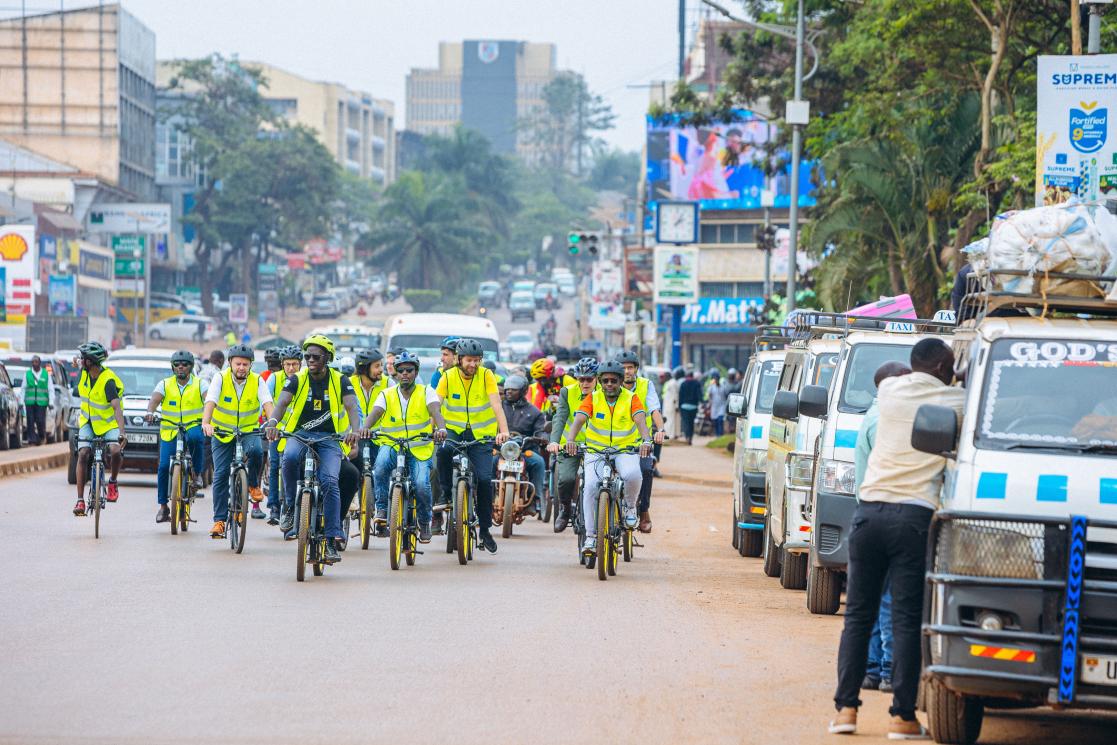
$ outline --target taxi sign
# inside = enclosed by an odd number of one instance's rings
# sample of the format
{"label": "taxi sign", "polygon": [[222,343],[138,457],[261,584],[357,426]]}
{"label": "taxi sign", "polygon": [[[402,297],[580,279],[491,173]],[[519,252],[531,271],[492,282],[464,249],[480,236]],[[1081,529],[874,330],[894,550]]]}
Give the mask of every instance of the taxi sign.
{"label": "taxi sign", "polygon": [[897,322],[893,321],[887,323],[884,330],[887,332],[896,333],[906,333],[911,334],[915,333],[915,324],[906,322]]}
{"label": "taxi sign", "polygon": [[936,322],[945,323],[956,324],[957,322],[956,312],[953,310],[938,310],[934,315],[932,320]]}

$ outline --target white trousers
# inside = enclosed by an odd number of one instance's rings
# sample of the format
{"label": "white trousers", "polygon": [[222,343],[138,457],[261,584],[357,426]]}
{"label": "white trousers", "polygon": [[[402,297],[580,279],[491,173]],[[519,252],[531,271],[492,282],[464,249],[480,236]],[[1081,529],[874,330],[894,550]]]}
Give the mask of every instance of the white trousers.
{"label": "white trousers", "polygon": [[[601,484],[605,458],[601,455],[587,452],[585,456],[584,475],[584,486],[582,498],[582,507],[587,536],[596,536],[597,499]],[[639,454],[627,453],[616,456],[614,462],[618,473],[624,482],[624,495],[626,507],[634,508],[640,492],[642,481]]]}

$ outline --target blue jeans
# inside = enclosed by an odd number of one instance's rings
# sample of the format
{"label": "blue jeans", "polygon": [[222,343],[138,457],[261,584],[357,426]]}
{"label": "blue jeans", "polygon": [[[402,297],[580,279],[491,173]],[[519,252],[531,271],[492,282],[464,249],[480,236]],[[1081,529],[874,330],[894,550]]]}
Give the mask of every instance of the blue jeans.
{"label": "blue jeans", "polygon": [[[319,458],[318,480],[326,522],[326,537],[338,539],[345,537],[341,529],[340,512],[340,494],[338,479],[343,456],[339,442],[332,440],[323,440],[312,445]],[[302,474],[303,464],[307,446],[292,438],[287,438],[282,464],[282,475],[286,508],[289,512],[295,506],[296,490]],[[313,433],[300,433],[308,436]]]}
{"label": "blue jeans", "polygon": [[269,443],[268,450],[269,480],[269,491],[267,497],[267,507],[271,509],[279,508],[280,463],[281,459],[281,455],[278,450],[278,440]]}
{"label": "blue jeans", "polygon": [[[432,459],[421,460],[409,454],[407,458],[407,464],[416,490],[417,512],[420,525],[428,525],[432,518],[432,494],[430,478]],[[375,506],[377,510],[388,510],[388,490],[392,472],[395,468],[398,455],[396,447],[380,446],[376,458],[374,468]]]}
{"label": "blue jeans", "polygon": [[[164,505],[168,503],[169,475],[170,463],[176,451],[177,438],[169,441],[160,440],[159,462],[157,474],[157,500],[159,505]],[[187,429],[185,436],[185,443],[191,457],[193,474],[201,473],[205,467],[205,459],[204,448],[206,439],[199,425]],[[191,474],[184,474],[184,477],[189,478]]]}
{"label": "blue jeans", "polygon": [[879,616],[873,630],[868,653],[866,675],[874,678],[891,681],[892,675],[892,633],[891,590],[887,578],[881,599]]}
{"label": "blue jeans", "polygon": [[[215,437],[210,439],[214,469],[213,476],[213,508],[214,522],[228,520],[229,476],[235,448],[235,439],[223,443]],[[250,436],[242,438],[248,473],[248,482],[250,487],[259,486],[259,475],[263,459],[263,448],[259,436]]]}
{"label": "blue jeans", "polygon": [[546,468],[546,463],[543,456],[535,451],[529,456],[525,457],[527,474],[535,489],[535,499],[541,503],[544,493],[543,486]]}

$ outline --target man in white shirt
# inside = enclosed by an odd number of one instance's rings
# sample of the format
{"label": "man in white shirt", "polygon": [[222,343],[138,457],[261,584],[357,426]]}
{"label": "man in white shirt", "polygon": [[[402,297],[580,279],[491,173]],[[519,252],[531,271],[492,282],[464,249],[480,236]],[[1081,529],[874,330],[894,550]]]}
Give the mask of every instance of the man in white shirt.
{"label": "man in white shirt", "polygon": [[927,739],[926,731],[914,716],[921,660],[920,633],[928,530],[934,511],[939,507],[945,458],[916,451],[910,443],[916,411],[924,404],[948,405],[961,417],[965,396],[963,388],[952,388],[954,355],[942,340],[931,338],[919,341],[911,351],[911,374],[881,380],[877,398],[879,414],[875,444],[870,454],[850,532],[846,610],[838,660],[838,684],[834,699],[838,714],[828,729],[833,734],[853,734],[856,730],[858,695],[865,672],[868,647],[886,576],[891,581],[892,598],[893,653],[890,739]]}

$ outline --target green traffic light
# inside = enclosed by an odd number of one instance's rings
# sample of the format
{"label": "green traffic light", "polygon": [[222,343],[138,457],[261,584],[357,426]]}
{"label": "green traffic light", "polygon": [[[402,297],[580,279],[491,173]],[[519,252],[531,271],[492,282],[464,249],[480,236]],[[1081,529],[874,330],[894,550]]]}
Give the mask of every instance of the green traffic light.
{"label": "green traffic light", "polygon": [[570,233],[568,236],[568,242],[572,244],[576,244],[580,242],[581,236],[577,233]]}

